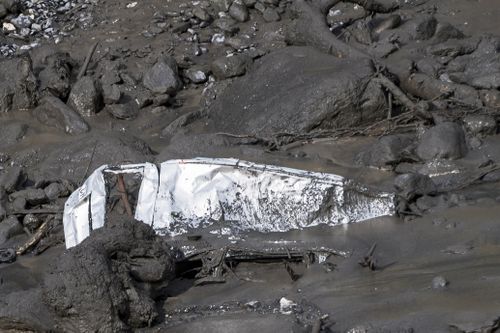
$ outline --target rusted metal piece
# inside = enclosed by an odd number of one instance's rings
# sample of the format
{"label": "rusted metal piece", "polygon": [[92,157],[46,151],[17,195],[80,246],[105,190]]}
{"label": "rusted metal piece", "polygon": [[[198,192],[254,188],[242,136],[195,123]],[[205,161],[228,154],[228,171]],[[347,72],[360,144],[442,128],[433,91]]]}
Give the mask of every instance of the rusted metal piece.
{"label": "rusted metal piece", "polygon": [[132,209],[129,201],[123,176],[122,174],[118,174],[117,176],[117,180],[118,190],[120,192],[122,201],[124,205],[126,212],[129,217],[133,217]]}

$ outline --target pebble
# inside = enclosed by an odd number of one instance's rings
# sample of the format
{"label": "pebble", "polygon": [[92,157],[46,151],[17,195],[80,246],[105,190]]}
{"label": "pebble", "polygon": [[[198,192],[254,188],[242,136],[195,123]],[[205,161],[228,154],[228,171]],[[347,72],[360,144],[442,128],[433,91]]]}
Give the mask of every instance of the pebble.
{"label": "pebble", "polygon": [[446,287],[449,283],[443,276],[437,276],[433,278],[432,283],[432,288],[435,289],[442,289]]}

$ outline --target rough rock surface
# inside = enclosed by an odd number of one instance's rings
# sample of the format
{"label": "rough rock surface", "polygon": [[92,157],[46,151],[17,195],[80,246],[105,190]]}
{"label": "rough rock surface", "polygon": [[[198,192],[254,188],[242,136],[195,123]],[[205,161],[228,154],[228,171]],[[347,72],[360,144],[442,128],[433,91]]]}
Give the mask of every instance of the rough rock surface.
{"label": "rough rock surface", "polygon": [[429,129],[424,133],[416,150],[417,155],[424,160],[430,160],[438,158],[449,159],[457,159],[462,157],[467,153],[467,149],[464,132],[460,126],[454,123],[446,122],[437,125]]}
{"label": "rough rock surface", "polygon": [[[237,134],[252,134],[262,136],[270,135],[281,132],[300,133],[316,129],[329,129],[352,126],[372,121],[383,115],[384,98],[380,90],[370,90],[367,86],[372,70],[370,62],[344,60],[329,56],[307,47],[287,47],[266,56],[254,64],[252,71],[242,79],[235,82],[211,105],[209,115],[215,127],[219,130]],[[224,105],[233,105],[230,109]]]}
{"label": "rough rock surface", "polygon": [[172,57],[166,56],[168,57],[162,57],[146,72],[144,76],[143,81],[144,86],[156,94],[165,94],[163,93],[174,94],[183,86],[178,76],[178,70],[176,61]]}
{"label": "rough rock surface", "polygon": [[89,131],[89,126],[79,113],[76,112],[63,102],[57,97],[51,95],[47,95],[42,98],[38,107],[33,110],[33,115],[42,123],[48,126],[54,127],[64,131],[69,134],[81,134]]}
{"label": "rough rock surface", "polygon": [[55,264],[53,269],[44,278],[44,296],[46,303],[55,310],[60,326],[65,330],[70,329],[80,331],[107,332],[124,332],[136,327],[150,326],[159,316],[155,304],[156,292],[165,287],[173,276],[174,264],[171,254],[166,244],[158,238],[150,227],[141,222],[124,218],[120,219],[116,218],[107,221],[105,226],[94,231],[91,236],[75,247],[64,253]]}
{"label": "rough rock surface", "polygon": [[74,84],[74,85],[69,96],[68,104],[76,111],[81,115],[88,117],[94,115],[99,111],[101,94],[95,83],[93,78],[89,76],[84,76]]}

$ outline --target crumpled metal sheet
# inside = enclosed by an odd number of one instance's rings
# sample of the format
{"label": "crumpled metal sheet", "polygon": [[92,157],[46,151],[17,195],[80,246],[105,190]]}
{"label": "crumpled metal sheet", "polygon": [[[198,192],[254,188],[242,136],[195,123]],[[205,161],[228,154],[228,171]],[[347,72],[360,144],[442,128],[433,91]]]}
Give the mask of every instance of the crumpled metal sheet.
{"label": "crumpled metal sheet", "polygon": [[360,221],[385,215],[393,215],[395,211],[395,199],[394,194],[371,189],[337,175],[254,163],[233,159],[220,159],[198,158],[187,160],[172,160],[161,163],[159,177],[157,167],[149,163],[111,168],[104,166],[96,170],[79,189],[71,195],[65,206],[64,221],[66,244],[68,248],[77,244],[89,235],[92,230],[104,225],[106,193],[103,174],[107,172],[121,173],[128,172],[142,173],[144,178],[141,186],[136,209],[135,218],[152,226],[158,233],[173,235],[186,232],[190,229],[202,228],[228,222],[233,231],[282,232],[322,224],[334,225]]}

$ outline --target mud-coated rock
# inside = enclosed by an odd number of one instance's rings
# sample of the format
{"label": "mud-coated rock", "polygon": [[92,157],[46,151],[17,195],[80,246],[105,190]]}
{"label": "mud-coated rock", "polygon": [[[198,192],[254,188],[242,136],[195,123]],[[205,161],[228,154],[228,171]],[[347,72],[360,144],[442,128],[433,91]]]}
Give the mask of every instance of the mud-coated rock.
{"label": "mud-coated rock", "polygon": [[0,188],[4,188],[7,193],[15,192],[17,186],[21,181],[23,177],[23,172],[21,167],[17,166],[13,166],[4,170],[0,171]]}
{"label": "mud-coated rock", "polygon": [[105,111],[109,112],[113,117],[118,119],[129,120],[135,118],[138,114],[139,110],[137,104],[134,102],[128,102],[130,103],[116,104],[112,104],[108,105],[105,107]]}
{"label": "mud-coated rock", "polygon": [[497,124],[496,120],[493,116],[485,115],[470,115],[463,118],[464,128],[470,133],[474,135],[480,136],[484,136],[496,134],[497,130]]}
{"label": "mud-coated rock", "polygon": [[42,189],[25,189],[13,193],[9,196],[12,201],[16,199],[21,198],[25,199],[27,203],[34,206],[48,202],[48,199],[44,190]]}
{"label": "mud-coated rock", "polygon": [[159,289],[165,287],[173,276],[174,270],[174,263],[168,247],[155,233],[150,227],[143,223],[129,219],[115,219],[107,220],[104,227],[94,230],[89,238],[85,239],[81,244],[63,253],[51,271],[45,275],[43,287],[45,301],[56,313],[58,323],[63,330],[70,329],[80,331],[105,332],[120,332],[151,325],[159,315],[156,309],[155,298]]}
{"label": "mud-coated rock", "polygon": [[399,195],[407,200],[411,200],[416,197],[424,195],[433,194],[436,192],[436,186],[430,177],[426,175],[412,173],[410,174],[403,174],[398,176],[394,181],[394,186],[397,191],[398,195]]}
{"label": "mud-coated rock", "polygon": [[212,64],[211,68],[214,75],[219,79],[224,79],[242,75],[245,74],[247,66],[250,64],[251,59],[245,55],[232,55],[232,56],[217,58]]}
{"label": "mud-coated rock", "polygon": [[72,88],[69,97],[68,101],[68,105],[71,107],[81,115],[87,117],[95,115],[99,110],[100,106],[101,94],[94,81],[92,77],[88,76],[85,76],[78,80]]}
{"label": "mud-coated rock", "polygon": [[31,108],[36,104],[37,94],[37,80],[33,72],[31,57],[26,55],[18,58],[0,60],[0,78],[5,78],[0,81],[0,112],[5,112],[17,110],[26,110]]}
{"label": "mud-coated rock", "polygon": [[358,161],[365,165],[380,167],[398,164],[404,158],[405,149],[413,143],[413,137],[408,135],[389,135],[381,138],[372,146],[366,151],[362,153],[358,157]]}
{"label": "mud-coated rock", "polygon": [[175,94],[183,86],[179,78],[177,64],[174,58],[169,56],[160,57],[156,63],[145,73],[143,80],[144,86],[155,94]]}
{"label": "mud-coated rock", "polygon": [[46,90],[52,94],[60,98],[65,99],[71,91],[71,85],[70,81],[71,77],[71,68],[69,55],[65,53],[57,53],[46,58],[46,67],[39,73],[38,78],[40,82],[40,91],[44,91]]}
{"label": "mud-coated rock", "polygon": [[380,88],[369,83],[373,70],[370,61],[341,59],[322,53],[310,47],[286,47],[257,60],[252,67],[252,71],[242,78],[233,82],[210,106],[209,115],[210,121],[217,130],[237,134],[248,134],[260,137],[272,136],[276,133],[302,133],[316,130],[355,126],[372,122],[385,115],[385,100]]}
{"label": "mud-coated rock", "polygon": [[0,246],[3,244],[12,237],[23,233],[23,226],[15,216],[11,216],[7,218],[0,222]]}
{"label": "mud-coated rock", "polygon": [[196,84],[200,84],[206,82],[208,78],[206,74],[202,69],[193,67],[195,68],[190,68],[185,71],[184,74],[187,79]]}
{"label": "mud-coated rock", "polygon": [[111,84],[113,85],[103,85],[103,101],[106,105],[109,104],[113,104],[118,103],[121,97],[121,91],[119,87],[115,84]]}
{"label": "mud-coated rock", "polygon": [[38,107],[33,110],[33,114],[36,119],[45,125],[59,129],[69,134],[75,135],[87,132],[91,129],[89,126],[79,113],[76,112],[63,102],[57,97],[51,95],[47,95],[42,98]]}
{"label": "mud-coated rock", "polygon": [[242,3],[241,0],[234,0],[232,4],[229,9],[229,15],[237,21],[242,22],[246,22],[249,18],[249,12],[245,4]]}
{"label": "mud-coated rock", "polygon": [[465,135],[463,129],[457,124],[450,122],[443,122],[425,131],[416,150],[417,155],[423,160],[442,159],[458,159],[463,157],[467,152],[467,148],[465,140]]}

